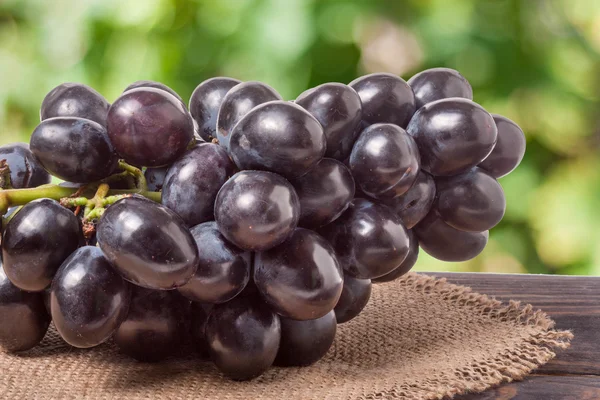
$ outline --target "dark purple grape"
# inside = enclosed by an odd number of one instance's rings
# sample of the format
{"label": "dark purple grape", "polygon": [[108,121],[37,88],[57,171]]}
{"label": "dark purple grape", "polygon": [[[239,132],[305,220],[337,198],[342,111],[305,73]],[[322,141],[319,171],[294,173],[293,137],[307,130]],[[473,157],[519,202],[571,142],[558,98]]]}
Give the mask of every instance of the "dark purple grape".
{"label": "dark purple grape", "polygon": [[201,143],[189,150],[170,167],[165,179],[162,191],[162,204],[179,214],[189,227],[214,219],[214,209],[216,196],[223,184],[235,173],[236,169],[234,164],[223,147],[210,143]]}
{"label": "dark purple grape", "polygon": [[153,88],[165,91],[176,97],[181,103],[185,104],[179,94],[165,84],[159,82],[147,80],[141,80],[133,83],[128,86],[123,92],[124,93],[139,88]]}
{"label": "dark purple grape", "polygon": [[232,78],[224,77],[216,77],[204,81],[197,86],[191,96],[189,106],[190,112],[198,126],[198,133],[203,140],[210,142],[213,138],[217,138],[216,130],[218,113],[225,96],[233,87],[241,83],[241,81]]}
{"label": "dark purple grape", "polygon": [[434,207],[430,212],[414,229],[414,231],[419,241],[420,247],[427,253],[433,257],[442,261],[453,262],[467,261],[475,257],[481,253],[485,247],[487,243],[489,235],[488,231],[478,233],[474,232],[466,232],[455,229],[444,222],[440,217],[437,211]]}
{"label": "dark purple grape", "polygon": [[118,165],[118,158],[110,141],[106,130],[102,125],[86,119],[70,117],[46,119],[38,125],[32,134],[30,141],[31,151],[47,171],[53,175],[64,180],[77,183],[87,183],[103,179],[114,173]]}
{"label": "dark purple grape", "polygon": [[342,161],[348,157],[357,138],[360,133],[360,126],[362,115],[362,104],[357,92],[349,86],[339,83],[326,83],[304,92],[296,99],[295,103],[304,108],[321,123],[326,138],[327,148],[325,156]]}
{"label": "dark purple grape", "polygon": [[407,229],[411,229],[427,215],[431,208],[435,199],[436,189],[434,180],[432,176],[420,170],[414,183],[408,191],[399,195],[396,195],[393,188],[379,196],[380,202],[387,205],[395,211],[399,216]]}
{"label": "dark purple grape", "polygon": [[206,335],[209,346],[209,352],[218,369],[231,379],[240,381],[253,379],[261,375],[273,364],[279,348],[281,336],[280,318],[268,308],[263,302],[248,298],[236,298],[230,302],[215,306],[210,314],[206,327]]}
{"label": "dark purple grape", "polygon": [[496,114],[492,114],[498,130],[497,142],[493,150],[484,161],[479,164],[479,166],[489,172],[493,177],[497,179],[507,175],[515,169],[520,163],[524,157],[526,145],[525,135],[519,126],[508,118]]}
{"label": "dark purple grape", "polygon": [[353,200],[347,211],[339,218],[323,228],[321,232],[331,243],[345,272],[355,277],[365,279],[372,279],[387,274],[399,266],[406,257],[409,251],[409,239],[408,234],[399,217],[387,206],[364,199],[357,198]]}
{"label": "dark purple grape", "polygon": [[116,150],[127,162],[138,166],[157,167],[171,164],[183,154],[194,137],[194,126],[192,118],[182,102],[171,94],[163,90],[146,87],[142,87],[128,91],[119,97],[111,107],[108,114],[108,133]]}
{"label": "dark purple grape", "polygon": [[407,83],[412,87],[415,96],[417,109],[431,102],[448,98],[465,98],[471,100],[473,99],[473,91],[469,82],[456,70],[445,68],[433,68],[421,72],[413,76]]}
{"label": "dark purple grape", "polygon": [[43,293],[33,293],[24,291],[14,286],[8,278],[2,266],[2,257],[0,260],[0,349],[10,352],[16,352],[28,350],[39,344],[44,337],[48,328],[51,319],[45,309],[43,297]]}
{"label": "dark purple grape", "polygon": [[418,110],[410,122],[407,131],[415,140],[419,148],[421,156],[421,168],[435,176],[442,176],[455,175],[465,171],[477,165],[489,155],[495,145],[497,137],[496,125],[491,115],[479,105],[469,100],[453,98],[441,100],[427,104]]}
{"label": "dark purple grape", "polygon": [[350,156],[349,165],[357,185],[368,195],[375,196],[393,188],[396,193],[400,194],[407,191],[415,181],[420,169],[419,165],[420,161],[419,150],[413,138],[408,135],[405,130],[396,125],[390,124],[373,124],[365,129],[360,135],[353,148]]}
{"label": "dark purple grape", "polygon": [[207,222],[191,228],[191,233],[194,238],[199,251],[199,266],[195,274],[187,284],[179,288],[179,292],[191,300],[206,303],[222,303],[230,300],[242,292],[250,279],[251,259],[251,253],[239,249],[225,240],[219,231],[215,222]]}
{"label": "dark purple grape", "polygon": [[300,205],[298,197],[294,189],[290,183],[279,175],[270,172],[260,171],[243,171],[236,174],[225,183],[217,195],[214,214],[219,229],[225,238],[240,248],[255,251],[267,250],[281,243],[292,233],[293,229],[297,226],[300,214]]}
{"label": "dark purple grape", "polygon": [[320,124],[314,117],[301,107],[292,103],[284,101],[274,101],[257,106],[242,118],[232,131],[229,146],[229,150],[233,160],[242,171],[251,169],[275,172],[289,179],[297,178],[305,174],[323,158],[326,150],[326,139]]}
{"label": "dark purple grape", "polygon": [[264,103],[277,100],[282,100],[281,95],[271,87],[263,83],[255,81],[249,81],[237,85],[230,89],[223,98],[220,107],[217,118],[216,131],[219,144],[229,149],[230,136],[236,124],[249,112],[255,107]]}
{"label": "dark purple grape", "polygon": [[160,290],[167,290],[182,286],[189,281],[197,269],[199,258],[198,251],[193,237],[180,217],[166,207],[141,197],[136,196],[120,200],[107,208],[97,226],[97,241],[109,261],[126,280],[143,287]]}
{"label": "dark purple grape", "polygon": [[414,230],[408,230],[410,244],[409,248],[409,252],[407,256],[400,266],[395,269],[391,272],[387,274],[372,280],[374,283],[389,282],[395,280],[408,273],[412,268],[415,264],[418,258],[419,252],[419,243],[417,238],[413,231]]}
{"label": "dark purple grape", "polygon": [[415,96],[410,86],[401,78],[395,75],[386,73],[375,73],[358,78],[349,84],[359,94],[362,104],[362,120],[369,124],[382,123],[390,123],[405,128],[408,124],[415,111]]}
{"label": "dark purple grape", "polygon": [[42,103],[41,107],[40,116],[42,121],[50,118],[61,117],[76,117],[91,120],[105,127],[107,124],[107,115],[110,105],[102,95],[90,87],[79,83],[63,83],[55,88],[47,94]]}
{"label": "dark purple grape", "polygon": [[281,341],[277,357],[275,361],[275,365],[286,367],[297,366],[308,366],[314,364],[325,356],[331,347],[335,338],[337,327],[336,317],[334,311],[331,311],[324,316],[315,320],[300,321],[284,318],[280,318],[281,324]]}
{"label": "dark purple grape", "polygon": [[341,293],[343,284],[343,273],[334,251],[330,244],[315,232],[302,228],[297,228],[287,240],[278,246],[266,251],[257,253],[254,263],[254,281],[262,296],[275,312],[284,317],[299,320],[307,320],[319,318],[330,312],[336,305]]}
{"label": "dark purple grape", "polygon": [[502,187],[492,176],[482,169],[476,167],[462,174],[450,177],[436,178],[436,200],[434,205],[443,221],[456,229],[469,232],[480,232],[491,229],[499,223],[504,215],[506,204],[504,193]]}
{"label": "dark purple grape", "polygon": [[63,339],[72,346],[80,348],[88,348],[96,346],[106,341],[116,330],[127,315],[130,298],[130,287],[112,267],[106,259],[100,249],[96,247],[87,246],[78,249],[64,262],[55,275],[51,288],[51,309],[52,319],[57,330]]}
{"label": "dark purple grape", "polygon": [[342,294],[339,301],[334,310],[337,321],[340,324],[350,321],[359,315],[367,305],[371,295],[372,289],[372,282],[368,279],[358,279],[348,275],[344,275],[344,284]]}
{"label": "dark purple grape", "polygon": [[82,238],[82,234],[80,224],[76,216],[69,210],[61,206],[58,202],[48,199],[39,199],[27,204],[10,220],[5,229],[2,240],[2,250],[5,272],[13,284],[23,290],[34,292],[40,292],[49,286],[56,272],[66,258],[78,248]]}
{"label": "dark purple grape", "polygon": [[301,212],[299,225],[308,228],[317,228],[325,225],[337,219],[347,208],[354,197],[355,189],[354,180],[350,171],[344,164],[334,159],[324,158],[311,170],[306,174],[292,183],[300,199]]}
{"label": "dark purple grape", "polygon": [[190,329],[190,302],[176,291],[158,291],[137,287],[132,287],[131,302],[127,316],[114,334],[114,341],[121,352],[137,360],[144,362],[158,362],[170,356],[176,355],[181,349],[183,344],[189,339]]}
{"label": "dark purple grape", "polygon": [[167,172],[168,172],[169,167],[159,167],[157,168],[147,168],[144,174],[145,178],[147,182],[148,190],[158,192],[162,190]]}
{"label": "dark purple grape", "polygon": [[51,183],[51,176],[43,167],[30,151],[29,144],[25,143],[13,143],[0,146],[0,160],[6,160],[10,169],[11,187],[15,189],[32,188],[46,184]]}
{"label": "dark purple grape", "polygon": [[190,315],[191,321],[191,339],[194,346],[202,358],[208,358],[209,354],[208,343],[206,337],[206,327],[209,315],[212,311],[213,305],[211,304],[192,302]]}

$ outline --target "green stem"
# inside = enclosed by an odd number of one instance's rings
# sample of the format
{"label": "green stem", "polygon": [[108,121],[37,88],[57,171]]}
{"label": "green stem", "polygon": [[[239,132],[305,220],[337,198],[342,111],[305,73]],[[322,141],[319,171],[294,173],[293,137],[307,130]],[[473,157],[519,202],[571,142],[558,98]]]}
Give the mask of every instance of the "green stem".
{"label": "green stem", "polygon": [[12,184],[10,175],[11,171],[6,159],[2,159],[4,160],[0,160],[0,189],[12,189]]}
{"label": "green stem", "polygon": [[144,193],[148,191],[146,178],[142,170],[127,163],[121,160],[119,163],[119,167],[135,177],[137,182],[137,188],[139,191],[139,193]]}

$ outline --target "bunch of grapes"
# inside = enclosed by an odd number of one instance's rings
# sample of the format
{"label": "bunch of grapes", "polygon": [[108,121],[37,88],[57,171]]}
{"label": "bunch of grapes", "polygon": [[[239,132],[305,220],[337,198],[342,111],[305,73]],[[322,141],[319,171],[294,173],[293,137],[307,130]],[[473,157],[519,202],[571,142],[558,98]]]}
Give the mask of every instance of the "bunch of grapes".
{"label": "bunch of grapes", "polygon": [[[354,319],[368,303],[373,282],[389,282],[407,273],[416,262],[420,248],[440,260],[465,261],[479,255],[488,241],[488,231],[502,219],[506,207],[503,191],[496,179],[508,174],[520,163],[526,147],[523,132],[509,119],[489,113],[472,100],[472,87],[454,70],[439,68],[421,72],[407,82],[395,75],[380,73],[364,76],[348,84],[328,83],[304,92],[294,101],[286,101],[265,83],[214,77],[200,84],[193,93],[188,107],[173,90],[157,82],[141,81],[129,86],[112,105],[85,84],[63,84],[48,93],[41,106],[41,121],[28,143],[0,146],[0,210],[4,216],[0,270],[0,347],[15,352],[31,349],[42,340],[52,320],[63,341],[79,349],[97,346],[112,338],[121,352],[143,361],[158,361],[176,355],[192,343],[202,357],[209,356],[226,376],[240,381],[255,378],[272,366],[307,366],[320,360],[333,344],[337,325]],[[65,182],[49,186],[51,175]]]}

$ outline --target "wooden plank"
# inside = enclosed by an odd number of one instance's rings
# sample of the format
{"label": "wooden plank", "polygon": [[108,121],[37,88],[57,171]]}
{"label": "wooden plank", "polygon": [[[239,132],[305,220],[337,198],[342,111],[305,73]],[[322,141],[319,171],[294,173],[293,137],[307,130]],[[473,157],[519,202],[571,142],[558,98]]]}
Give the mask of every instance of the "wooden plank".
{"label": "wooden plank", "polygon": [[429,275],[447,278],[449,282],[469,286],[475,291],[492,296],[503,301],[511,299],[529,303],[549,314],[556,322],[556,328],[573,330],[575,337],[569,350],[558,353],[558,357],[536,371],[546,374],[600,375],[600,277],[579,277],[543,275],[519,275],[476,273],[433,273]]}

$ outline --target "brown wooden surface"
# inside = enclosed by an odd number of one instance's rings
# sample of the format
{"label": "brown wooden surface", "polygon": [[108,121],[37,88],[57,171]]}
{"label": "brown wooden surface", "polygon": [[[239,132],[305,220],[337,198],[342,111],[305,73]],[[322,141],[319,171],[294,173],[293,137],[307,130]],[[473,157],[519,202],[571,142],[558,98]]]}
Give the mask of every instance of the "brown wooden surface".
{"label": "brown wooden surface", "polygon": [[502,399],[600,399],[600,277],[583,277],[465,273],[432,273],[433,276],[444,277],[450,282],[471,287],[474,291],[492,296],[499,300],[516,300],[530,304],[543,310],[556,321],[556,329],[570,329],[575,336],[569,349],[559,353],[555,359],[536,371],[536,375],[529,377],[523,381],[505,385],[478,395],[474,394],[458,397],[459,400]]}

